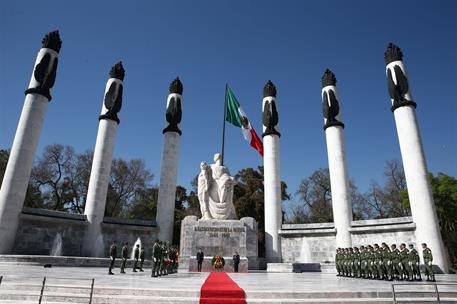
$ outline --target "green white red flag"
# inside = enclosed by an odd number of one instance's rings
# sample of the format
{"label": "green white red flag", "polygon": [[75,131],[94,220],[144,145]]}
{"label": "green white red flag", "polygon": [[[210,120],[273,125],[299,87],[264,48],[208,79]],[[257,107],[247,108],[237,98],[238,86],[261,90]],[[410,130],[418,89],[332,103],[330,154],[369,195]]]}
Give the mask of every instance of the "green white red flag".
{"label": "green white red flag", "polygon": [[246,115],[230,88],[227,85],[226,96],[226,115],[225,119],[233,125],[241,128],[244,137],[254,149],[255,149],[263,156],[263,144],[252,126],[249,121]]}

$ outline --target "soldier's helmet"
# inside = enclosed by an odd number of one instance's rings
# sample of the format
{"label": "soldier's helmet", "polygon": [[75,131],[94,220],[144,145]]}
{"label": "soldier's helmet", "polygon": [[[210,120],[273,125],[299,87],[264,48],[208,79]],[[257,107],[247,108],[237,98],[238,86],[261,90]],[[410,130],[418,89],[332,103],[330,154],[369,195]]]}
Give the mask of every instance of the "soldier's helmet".
{"label": "soldier's helmet", "polygon": [[379,248],[379,246],[376,242],[374,245],[375,248]]}
{"label": "soldier's helmet", "polygon": [[391,247],[391,248],[395,249],[396,248],[396,244],[392,244]]}
{"label": "soldier's helmet", "polygon": [[427,247],[427,244],[426,243],[422,243],[422,247],[425,248]]}
{"label": "soldier's helmet", "polygon": [[410,249],[414,248],[414,245],[413,244],[409,244],[409,248],[412,248]]}

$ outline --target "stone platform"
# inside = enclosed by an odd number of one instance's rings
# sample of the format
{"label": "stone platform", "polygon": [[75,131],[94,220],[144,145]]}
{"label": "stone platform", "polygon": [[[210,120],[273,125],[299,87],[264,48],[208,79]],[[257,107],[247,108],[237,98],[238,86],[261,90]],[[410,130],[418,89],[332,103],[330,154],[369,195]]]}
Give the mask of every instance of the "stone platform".
{"label": "stone platform", "polygon": [[232,262],[232,258],[236,251],[241,257],[240,268],[240,272],[249,269],[258,269],[258,253],[257,222],[252,218],[246,217],[239,220],[198,220],[196,216],[188,216],[183,219],[181,226],[180,261],[180,269],[193,271],[196,267],[195,258],[197,251],[201,248],[205,254],[204,268],[209,270],[212,268],[211,261],[216,254],[224,257],[226,263],[227,271],[233,269]]}
{"label": "stone platform", "polygon": [[[115,275],[111,276],[107,274],[107,269],[83,267],[54,267],[49,269],[37,266],[7,265],[0,263],[0,274],[3,278],[0,287],[0,304],[37,304],[44,275],[47,279],[43,299],[44,303],[88,303],[92,277],[94,281],[94,290],[92,303],[115,304],[124,304],[169,303],[182,304],[199,303],[200,289],[209,273],[179,273],[157,278],[150,278],[150,268],[143,272],[132,273],[128,268],[126,274],[119,274],[119,267],[114,270]],[[248,303],[318,303],[322,304],[353,303],[389,304],[393,303],[391,282],[337,277],[333,274],[317,273],[275,273],[257,272],[255,273],[230,273],[229,276],[245,291]],[[402,285],[396,288],[404,292],[399,296],[403,303],[434,303],[434,286],[412,281],[412,285]],[[442,303],[457,303],[457,285],[438,285]],[[457,275],[437,275],[438,283],[457,283]]]}

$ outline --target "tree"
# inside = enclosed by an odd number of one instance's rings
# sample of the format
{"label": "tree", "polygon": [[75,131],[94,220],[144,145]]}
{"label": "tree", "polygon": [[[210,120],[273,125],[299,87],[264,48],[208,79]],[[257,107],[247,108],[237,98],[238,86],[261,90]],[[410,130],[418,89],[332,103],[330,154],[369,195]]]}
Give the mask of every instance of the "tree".
{"label": "tree", "polygon": [[[233,201],[238,218],[247,217],[252,217],[258,221],[258,236],[259,244],[258,242],[259,256],[263,256],[265,251],[265,235],[264,202],[264,173],[263,166],[259,166],[257,170],[253,168],[246,168],[239,171],[235,176],[237,183],[234,188],[234,192]],[[283,180],[281,183],[281,199],[282,201],[290,199],[290,196],[287,192],[287,185]]]}
{"label": "tree", "polygon": [[82,203],[84,202],[83,193],[79,192],[76,187],[78,175],[77,157],[72,146],[65,146],[58,144],[53,144],[45,147],[43,154],[38,160],[31,173],[31,179],[32,189],[35,187],[41,191],[43,202],[43,207],[55,210],[79,212],[80,214],[83,209]]}
{"label": "tree", "polygon": [[155,219],[157,211],[158,195],[158,187],[152,187],[145,189],[140,189],[136,191],[135,196],[133,202],[128,210],[127,215],[128,218],[137,219],[147,219],[145,220]]}
{"label": "tree", "polygon": [[385,182],[384,186],[380,186],[377,182],[372,182],[369,191],[365,194],[366,200],[366,204],[372,208],[371,217],[380,218],[386,218],[407,216],[411,214],[410,212],[407,191],[406,179],[404,173],[402,165],[399,160],[387,160],[384,171]]}
{"label": "tree", "polygon": [[135,205],[135,198],[141,191],[145,191],[150,185],[149,185],[153,178],[153,174],[147,169],[143,160],[139,159],[133,159],[128,161],[121,159],[114,159],[112,165],[105,212],[105,216],[114,217],[127,216],[130,208]]}
{"label": "tree", "polygon": [[443,173],[439,173],[435,176],[429,174],[432,191],[437,213],[440,225],[442,238],[449,255],[450,260],[452,267],[457,268],[457,232],[456,234],[457,226],[457,180],[455,177],[449,176]]}
{"label": "tree", "polygon": [[0,149],[0,188],[2,183],[6,168],[9,157],[9,152],[8,150]]}
{"label": "tree", "polygon": [[[303,180],[300,184],[296,194],[298,196],[300,204],[295,203],[291,209],[291,215],[288,220],[289,223],[310,223],[333,222],[332,197],[329,170],[326,168],[322,168],[315,171],[307,178]],[[353,181],[349,181],[349,188],[353,210],[353,219],[365,219],[368,211],[366,207],[365,198],[358,190]]]}

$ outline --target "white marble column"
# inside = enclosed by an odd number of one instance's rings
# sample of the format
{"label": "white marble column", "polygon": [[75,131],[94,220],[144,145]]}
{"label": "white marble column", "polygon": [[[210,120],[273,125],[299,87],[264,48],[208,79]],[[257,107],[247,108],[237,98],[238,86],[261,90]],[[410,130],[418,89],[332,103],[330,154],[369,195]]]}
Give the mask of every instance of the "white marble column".
{"label": "white marble column", "polygon": [[352,207],[345,154],[344,137],[343,131],[344,127],[339,106],[339,98],[336,87],[336,77],[331,71],[327,69],[322,78],[322,93],[324,121],[324,127],[326,138],[331,188],[334,223],[336,230],[336,247],[341,247],[343,248],[352,247],[351,236],[349,230],[352,219]]}
{"label": "white marble column", "polygon": [[14,241],[19,221],[19,215],[21,212],[27,190],[34,159],[49,101],[51,100],[50,89],[54,84],[61,42],[58,31],[47,34],[44,38],[42,47],[38,53],[34,67],[34,71],[29,84],[28,88],[25,92],[26,96],[23,108],[14,139],[0,191],[0,254],[11,253],[14,245]]}
{"label": "white marble column", "polygon": [[84,213],[87,217],[89,224],[87,228],[83,246],[83,255],[88,256],[95,256],[103,252],[100,248],[96,248],[96,244],[100,245],[97,239],[102,233],[101,225],[103,221],[106,203],[107,194],[110,177],[112,158],[117,128],[120,121],[117,115],[121,108],[122,102],[124,71],[122,63],[118,63],[111,69],[109,78],[106,85],[104,101],[102,107],[99,125],[91,171],[85,209]]}
{"label": "white marble column", "polygon": [[167,126],[163,131],[164,137],[160,176],[156,221],[159,228],[158,238],[163,241],[172,242],[173,238],[174,218],[175,203],[177,176],[178,162],[181,131],[180,125],[182,114],[182,98],[183,86],[178,77],[170,85],[170,93],[167,100],[166,118]]}
{"label": "white marble column", "polygon": [[449,268],[444,248],[442,239],[434,201],[428,177],[428,172],[420,133],[415,111],[416,105],[412,98],[405,67],[402,60],[403,55],[400,49],[395,45],[390,43],[385,53],[386,69],[388,81],[388,88],[392,104],[391,110],[393,111],[398,135],[403,164],[407,185],[409,199],[413,220],[416,225],[416,229],[415,233],[418,246],[422,243],[427,243],[428,247],[432,250],[434,259],[433,263],[437,265],[443,272],[448,272]]}
{"label": "white marble column", "polygon": [[279,117],[276,105],[276,88],[272,82],[268,81],[264,88],[263,93],[264,97],[262,106],[263,116],[263,135],[264,157],[264,200],[265,222],[265,255],[267,263],[280,263],[282,259],[281,252],[281,240],[278,232],[281,228],[282,222],[281,180],[280,173],[280,151],[279,140],[280,134],[278,130]]}

